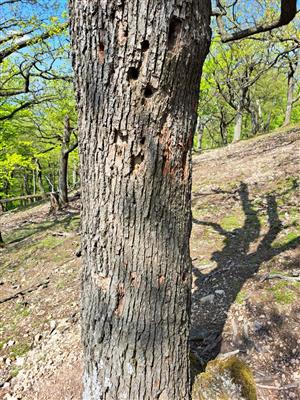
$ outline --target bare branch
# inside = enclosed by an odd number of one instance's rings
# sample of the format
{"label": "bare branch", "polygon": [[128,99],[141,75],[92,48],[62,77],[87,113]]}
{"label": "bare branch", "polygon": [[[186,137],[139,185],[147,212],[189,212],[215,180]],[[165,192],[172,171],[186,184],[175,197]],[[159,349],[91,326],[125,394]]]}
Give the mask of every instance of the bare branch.
{"label": "bare branch", "polygon": [[68,25],[67,23],[63,23],[54,33],[51,29],[39,35],[35,36],[31,38],[26,38],[12,45],[0,52],[0,63],[2,63],[5,58],[6,58],[15,52],[22,49],[32,45],[36,44],[49,38],[64,31]]}
{"label": "bare branch", "polygon": [[221,3],[221,1],[217,1],[217,9],[213,11],[213,15],[217,17],[216,18],[217,23],[222,42],[224,43],[241,39],[260,33],[266,32],[282,26],[286,25],[293,20],[297,13],[297,0],[281,0],[281,12],[280,16],[276,21],[268,23],[269,22],[262,23],[245,29],[228,34],[225,28],[223,18],[226,14],[226,11],[224,7]]}

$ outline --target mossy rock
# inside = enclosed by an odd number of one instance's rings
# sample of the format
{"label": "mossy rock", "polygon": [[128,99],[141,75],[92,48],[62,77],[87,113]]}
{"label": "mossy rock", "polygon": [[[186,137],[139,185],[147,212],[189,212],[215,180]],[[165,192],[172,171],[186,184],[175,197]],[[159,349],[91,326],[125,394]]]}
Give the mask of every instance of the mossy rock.
{"label": "mossy rock", "polygon": [[247,365],[243,361],[236,357],[230,357],[223,360],[214,360],[209,362],[204,373],[199,374],[196,378],[193,386],[192,397],[193,400],[257,400],[256,389],[255,382],[251,371]]}

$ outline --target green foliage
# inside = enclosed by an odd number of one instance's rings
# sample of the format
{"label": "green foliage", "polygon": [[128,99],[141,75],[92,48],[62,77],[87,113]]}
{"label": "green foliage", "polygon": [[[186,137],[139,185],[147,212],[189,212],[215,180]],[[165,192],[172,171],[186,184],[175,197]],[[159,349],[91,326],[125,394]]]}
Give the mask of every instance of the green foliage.
{"label": "green foliage", "polygon": [[[300,35],[297,26],[297,21],[273,32],[256,36],[256,40],[250,39],[242,40],[228,44],[221,43],[218,36],[215,37],[211,46],[210,53],[204,65],[200,89],[200,98],[198,110],[198,116],[205,127],[202,142],[202,149],[214,148],[226,145],[232,141],[236,116],[240,106],[243,115],[242,138],[248,138],[260,133],[268,132],[282,126],[284,122],[287,102],[288,75],[291,62],[296,70],[294,78],[294,100],[299,97],[300,90],[299,67],[297,69],[297,61],[299,57],[299,50],[295,42],[300,39]],[[293,104],[291,123],[296,123],[300,121],[300,99]],[[264,18],[269,19],[274,11],[270,6]],[[197,147],[197,138],[193,145]]]}

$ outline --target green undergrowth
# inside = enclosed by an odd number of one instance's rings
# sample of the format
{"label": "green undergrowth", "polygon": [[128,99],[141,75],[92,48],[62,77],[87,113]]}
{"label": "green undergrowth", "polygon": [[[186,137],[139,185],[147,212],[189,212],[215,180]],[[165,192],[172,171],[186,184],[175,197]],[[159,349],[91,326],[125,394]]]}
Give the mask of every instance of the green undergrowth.
{"label": "green undergrowth", "polygon": [[276,303],[282,305],[287,305],[291,304],[295,302],[297,298],[297,294],[295,290],[296,288],[300,286],[298,282],[293,283],[286,281],[281,281],[274,284],[269,288],[267,290],[272,293],[273,298]]}

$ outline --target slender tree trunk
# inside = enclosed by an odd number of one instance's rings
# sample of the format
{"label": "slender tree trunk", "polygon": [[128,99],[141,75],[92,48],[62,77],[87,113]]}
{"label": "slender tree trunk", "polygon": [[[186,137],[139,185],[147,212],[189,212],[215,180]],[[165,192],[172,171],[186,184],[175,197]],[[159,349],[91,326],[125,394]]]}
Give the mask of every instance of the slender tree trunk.
{"label": "slender tree trunk", "polygon": [[236,118],[235,120],[234,133],[233,142],[236,142],[240,140],[241,138],[242,129],[243,117],[243,113],[241,109],[239,108],[237,112]]}
{"label": "slender tree trunk", "polygon": [[70,125],[70,121],[69,117],[66,117],[65,122],[62,144],[60,161],[59,174],[59,184],[58,188],[59,196],[59,201],[61,205],[68,204],[68,166],[69,154],[78,146],[77,142],[70,146],[71,135],[72,133],[72,129]]}
{"label": "slender tree trunk", "polygon": [[188,339],[190,312],[191,265],[188,245],[191,227],[191,151],[195,129],[199,82],[203,63],[208,50],[210,39],[209,17],[211,12],[209,0],[190,0],[159,2],[148,0],[119,1],[105,0],[100,2],[71,0],[71,25],[74,67],[78,97],[82,200],[82,251],[84,263],[82,287],[82,332],[85,365],[83,400],[116,400],[189,399],[189,362]]}
{"label": "slender tree trunk", "polygon": [[69,154],[68,152],[64,153],[62,152],[60,160],[59,175],[59,200],[62,205],[67,204],[68,202],[68,185],[67,181],[68,173],[68,160]]}
{"label": "slender tree trunk", "polygon": [[198,115],[197,120],[196,126],[197,142],[197,149],[196,151],[200,153],[202,150],[202,142],[204,127]]}
{"label": "slender tree trunk", "polygon": [[287,100],[285,115],[285,118],[283,126],[287,126],[291,123],[291,119],[293,103],[293,98],[295,83],[295,79],[294,75],[295,73],[295,69],[296,69],[292,63],[290,63],[290,68],[288,74],[288,81]]}
{"label": "slender tree trunk", "polygon": [[66,117],[65,122],[63,138],[61,152],[59,172],[59,185],[58,189],[59,193],[59,200],[62,205],[68,203],[68,167],[69,149],[71,133],[70,121],[68,117]]}
{"label": "slender tree trunk", "polygon": [[225,112],[221,109],[220,114],[220,122],[219,127],[220,125],[220,133],[222,141],[222,144],[225,145],[228,143],[227,126],[228,125],[226,122],[226,116]]}
{"label": "slender tree trunk", "polygon": [[260,126],[259,125],[259,118],[257,110],[253,107],[250,112],[251,118],[251,131],[253,136],[255,136],[259,131]]}
{"label": "slender tree trunk", "polygon": [[37,187],[36,182],[36,174],[34,168],[32,171],[32,180],[33,190],[33,194],[36,194],[36,185]]}
{"label": "slender tree trunk", "polygon": [[36,158],[36,172],[37,184],[39,191],[39,192],[43,194],[43,198],[46,198],[45,190],[43,185],[42,176],[42,170],[40,162]]}

